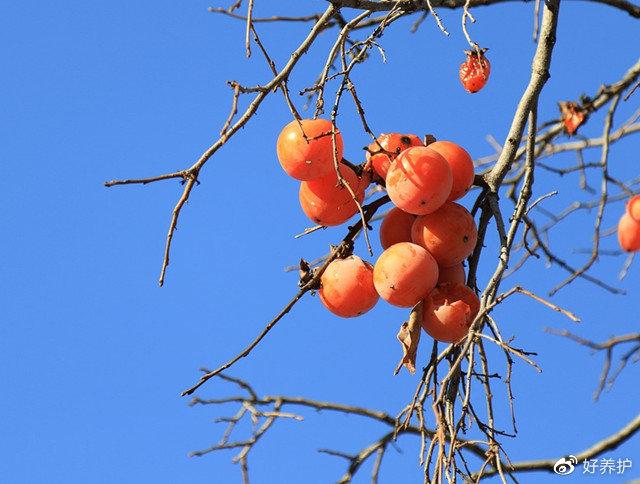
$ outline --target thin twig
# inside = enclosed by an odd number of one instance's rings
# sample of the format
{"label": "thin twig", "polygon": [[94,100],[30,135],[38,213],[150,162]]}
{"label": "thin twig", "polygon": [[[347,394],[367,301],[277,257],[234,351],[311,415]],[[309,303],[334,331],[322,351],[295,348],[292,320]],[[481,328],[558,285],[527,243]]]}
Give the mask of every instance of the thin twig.
{"label": "thin twig", "polygon": [[271,320],[254,340],[240,353],[216,369],[202,375],[198,382],[194,385],[181,393],[182,396],[191,394],[207,381],[218,374],[232,366],[241,359],[249,355],[252,351],[272,329],[293,307],[307,292],[318,287],[319,282],[322,275],[330,263],[337,258],[345,256],[351,251],[353,240],[364,224],[374,215],[378,208],[389,202],[389,196],[384,196],[365,206],[366,211],[363,219],[359,221],[351,227],[342,242],[337,246],[333,248],[330,254],[321,266],[315,269],[314,274],[300,289],[278,314]]}

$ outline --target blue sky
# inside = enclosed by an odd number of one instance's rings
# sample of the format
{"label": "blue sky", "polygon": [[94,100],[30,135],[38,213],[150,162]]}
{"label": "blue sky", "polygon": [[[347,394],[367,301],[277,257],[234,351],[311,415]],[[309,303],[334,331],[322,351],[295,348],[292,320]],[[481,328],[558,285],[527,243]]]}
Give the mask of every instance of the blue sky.
{"label": "blue sky", "polygon": [[[216,366],[238,352],[296,291],[296,276],[282,270],[302,257],[313,259],[342,237],[343,229],[333,228],[296,241],[291,237],[309,225],[297,203],[297,185],[279,169],[274,140],[291,117],[279,94],[266,101],[251,122],[209,162],[180,219],[165,288],[156,285],[169,216],[182,188],[174,180],[142,187],[103,188],[105,179],[156,175],[189,166],[215,138],[231,107],[227,78],[250,86],[268,79],[269,71],[257,51],[251,60],[245,59],[243,23],[207,13],[208,2],[159,2],[4,2],[0,23],[3,76],[0,156],[3,230],[0,239],[0,380],[4,386],[0,396],[0,481],[14,483],[101,482],[239,482],[239,472],[227,451],[196,459],[186,454],[217,442],[223,429],[213,419],[236,409],[190,408],[179,393],[197,379],[199,366]],[[502,141],[530,72],[532,3],[478,8],[471,35],[489,51],[493,71],[487,89],[471,97],[460,88],[456,74],[466,44],[459,28],[459,12],[441,12],[451,35],[445,38],[429,19],[415,35],[407,33],[412,20],[399,21],[381,40],[389,60],[384,65],[376,54],[354,76],[373,130],[428,133],[461,143],[477,158],[493,152],[485,137],[488,133]],[[592,399],[603,357],[545,332],[544,327],[567,328],[594,340],[638,330],[638,263],[622,283],[615,281],[624,257],[603,257],[593,273],[628,290],[627,296],[613,296],[579,279],[553,300],[582,316],[579,326],[518,295],[494,313],[505,335],[516,336],[518,345],[538,353],[542,374],[517,361],[513,380],[519,427],[519,438],[504,443],[512,459],[545,458],[577,452],[632,419],[638,412],[638,365],[626,369],[613,389],[596,403]],[[306,297],[251,356],[229,372],[251,381],[262,394],[291,394],[379,408],[394,414],[412,397],[418,377],[391,374],[400,352],[394,335],[406,312],[381,303],[359,320],[342,320],[327,313],[315,297]],[[552,76],[541,98],[540,120],[557,116],[557,101],[595,92],[601,83],[615,82],[637,58],[638,22],[624,13],[589,3],[569,2],[562,5]],[[322,446],[354,453],[385,431],[353,416],[307,413],[306,422],[280,422],[251,453],[252,482],[332,482],[344,472],[343,461],[315,453]],[[419,478],[416,441],[405,436],[385,457],[382,482],[413,482]],[[593,220],[584,213],[566,222],[551,241],[576,264],[588,257],[570,250],[589,247]],[[259,25],[263,41],[281,67],[309,26]],[[504,290],[517,282],[542,295],[565,275],[539,260],[505,282]],[[574,178],[559,179],[540,172],[534,197],[559,188],[561,195],[544,203],[557,211],[576,199],[587,199]],[[293,93],[314,81],[335,33],[326,32],[290,79]],[[347,158],[358,162],[368,141],[349,102],[339,117]],[[637,176],[637,137],[613,145],[610,170],[622,180]],[[640,477],[640,439],[634,439],[604,457],[636,459],[628,477]],[[496,265],[495,233],[491,233],[479,275],[484,282]],[[287,1],[256,2],[256,16],[293,12]],[[212,381],[198,393],[204,398],[236,393],[228,385]],[[509,427],[502,385],[495,386],[500,428]],[[638,108],[638,93],[619,108],[615,119],[621,123]],[[620,203],[607,210],[604,227],[613,227],[623,208]],[[603,116],[596,115],[582,134],[600,136]],[[295,13],[320,11],[325,1],[296,4]],[[523,482],[555,482],[558,476],[523,476]],[[499,353],[492,354],[496,371],[504,371]],[[356,482],[368,482],[369,465]],[[573,480],[602,481],[575,474]],[[612,236],[603,245],[616,249]]]}

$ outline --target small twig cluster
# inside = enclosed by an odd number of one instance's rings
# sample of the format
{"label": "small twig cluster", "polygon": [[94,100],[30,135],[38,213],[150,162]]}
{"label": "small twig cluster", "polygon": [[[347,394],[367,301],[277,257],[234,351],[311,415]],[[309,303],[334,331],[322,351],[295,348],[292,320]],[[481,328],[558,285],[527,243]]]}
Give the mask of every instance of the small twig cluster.
{"label": "small twig cluster", "polygon": [[[559,330],[547,328],[549,333],[565,337],[591,349],[596,351],[605,353],[605,359],[597,388],[594,394],[594,399],[598,400],[603,391],[612,388],[616,380],[629,361],[633,363],[640,361],[640,333],[633,333],[612,337],[604,342],[595,342],[581,337],[566,330]],[[624,350],[619,358],[619,363],[616,369],[612,373],[612,363],[614,351],[619,348],[624,348]]]}
{"label": "small twig cluster", "polygon": [[[234,404],[238,407],[231,415],[217,418],[216,423],[225,423],[226,427],[217,443],[207,448],[192,452],[190,456],[199,457],[214,452],[229,450],[237,452],[232,461],[240,466],[244,483],[249,484],[248,460],[250,453],[259,442],[266,438],[269,430],[280,420],[304,421],[306,408],[316,412],[339,413],[362,417],[382,426],[382,435],[355,453],[331,448],[320,448],[318,452],[346,460],[346,470],[338,482],[349,483],[368,461],[373,460],[371,479],[376,484],[381,470],[384,456],[390,446],[394,446],[398,437],[402,435],[414,436],[422,442],[438,436],[438,430],[425,427],[424,422],[414,425],[399,425],[400,421],[384,411],[333,402],[321,401],[299,396],[273,395],[259,396],[254,387],[245,381],[218,373],[218,377],[236,386],[241,393],[222,398],[208,399],[193,397],[190,406],[208,406],[223,407]],[[501,468],[509,471],[512,476],[517,473],[537,470],[551,472],[557,458],[534,460],[523,462],[501,462],[498,467],[487,461],[497,451],[487,442],[457,439],[455,452],[465,463],[469,457],[486,462],[477,471],[466,470],[469,482],[475,482],[499,473]],[[640,414],[617,431],[593,444],[578,454],[579,461],[591,459],[619,446],[631,438],[640,431]],[[237,437],[242,430],[238,425],[247,418],[251,423],[251,431],[248,437]],[[421,456],[425,450],[422,444]]]}

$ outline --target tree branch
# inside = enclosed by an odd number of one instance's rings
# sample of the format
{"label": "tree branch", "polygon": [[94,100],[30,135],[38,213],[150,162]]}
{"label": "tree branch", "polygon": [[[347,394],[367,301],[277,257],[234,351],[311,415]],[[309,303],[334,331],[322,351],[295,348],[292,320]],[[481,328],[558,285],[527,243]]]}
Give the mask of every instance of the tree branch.
{"label": "tree branch", "polygon": [[[329,0],[338,8],[343,8],[365,9],[378,12],[385,11],[395,8],[408,12],[421,11],[427,9],[426,5],[426,1],[420,2],[413,0],[402,0],[398,1],[386,0],[379,1],[373,0]],[[458,9],[464,7],[468,2],[468,8],[484,6],[516,1],[521,2],[521,0],[471,0],[467,2],[466,0],[430,0],[431,7],[436,8]],[[624,11],[634,18],[640,18],[640,6],[624,0],[584,0],[594,3],[600,3]]]}
{"label": "tree branch", "polygon": [[266,84],[258,89],[256,96],[239,119],[232,125],[222,132],[217,141],[209,147],[191,167],[181,172],[139,180],[114,180],[105,184],[107,187],[133,183],[147,183],[180,176],[187,181],[181,197],[174,208],[169,228],[159,283],[159,286],[163,285],[167,267],[169,263],[169,255],[173,236],[181,210],[188,199],[194,185],[202,168],[207,162],[228,140],[250,120],[266,97],[277,87],[287,80],[288,76],[299,60],[307,51],[315,39],[324,28],[325,23],[335,14],[336,8],[330,4],[314,25],[307,36],[293,53],[285,66]]}
{"label": "tree branch", "polygon": [[[638,415],[620,430],[606,438],[594,444],[590,447],[575,455],[579,462],[593,458],[605,452],[616,448],[628,440],[640,430],[640,415]],[[518,462],[511,464],[503,464],[509,471],[515,473],[519,472],[542,471],[553,472],[553,466],[557,462],[557,458]],[[496,474],[497,470],[495,468],[484,471],[482,474],[475,473],[471,478],[475,481],[486,478]]]}

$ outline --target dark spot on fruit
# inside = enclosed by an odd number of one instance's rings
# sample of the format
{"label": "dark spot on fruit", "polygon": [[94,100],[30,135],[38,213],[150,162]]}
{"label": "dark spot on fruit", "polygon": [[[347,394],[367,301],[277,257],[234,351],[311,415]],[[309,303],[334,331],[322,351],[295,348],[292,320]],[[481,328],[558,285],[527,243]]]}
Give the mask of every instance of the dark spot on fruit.
{"label": "dark spot on fruit", "polygon": [[411,141],[409,137],[407,136],[402,136],[400,139],[401,142],[406,145],[410,145],[411,143]]}
{"label": "dark spot on fruit", "polygon": [[466,243],[469,241],[469,237],[466,235],[464,235],[463,238],[463,242]]}

